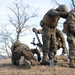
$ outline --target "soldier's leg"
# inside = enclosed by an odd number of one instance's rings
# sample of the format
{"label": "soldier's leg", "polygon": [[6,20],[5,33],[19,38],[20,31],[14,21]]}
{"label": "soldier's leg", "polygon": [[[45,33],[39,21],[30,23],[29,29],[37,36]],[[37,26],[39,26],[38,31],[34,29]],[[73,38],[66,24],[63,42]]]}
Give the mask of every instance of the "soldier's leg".
{"label": "soldier's leg", "polygon": [[43,54],[43,58],[42,62],[44,65],[49,64],[49,61],[47,57],[48,53],[50,40],[46,39],[46,37],[43,37],[44,41],[43,39],[43,49],[42,47]]}
{"label": "soldier's leg", "polygon": [[19,62],[20,65],[23,64],[28,68],[31,68],[31,64],[33,66],[37,65],[41,65],[40,64],[35,58],[30,50],[23,50],[21,54],[20,63]]}
{"label": "soldier's leg", "polygon": [[49,64],[49,61],[47,57],[49,49],[50,43],[50,35],[51,37],[50,32],[50,28],[49,28],[45,26],[44,26],[42,30],[42,35],[43,47],[42,49],[43,53],[43,58],[42,63],[47,64]]}
{"label": "soldier's leg", "polygon": [[70,59],[69,64],[70,67],[74,67],[75,69],[75,38],[72,34],[70,37],[69,35],[67,39],[69,46],[69,61]]}
{"label": "soldier's leg", "polygon": [[37,48],[35,51],[35,53],[36,53],[38,57],[38,61],[42,60],[41,59],[40,52]]}
{"label": "soldier's leg", "polygon": [[55,64],[57,63],[57,60],[55,55],[56,55],[57,50],[56,39],[56,34],[54,29],[53,32],[51,36],[51,39],[49,52],[53,53],[52,57],[51,55],[52,58],[50,59],[53,59]]}
{"label": "soldier's leg", "polygon": [[30,50],[25,50],[22,52],[22,56],[24,56],[26,60],[30,61],[31,65],[36,66],[34,65],[39,65],[40,63],[36,60],[34,56]]}
{"label": "soldier's leg", "polygon": [[56,43],[57,45],[56,40],[56,29],[53,29],[53,32],[51,36],[51,44],[50,42],[51,47],[51,51],[55,52],[54,53],[55,55],[57,51],[57,47]]}
{"label": "soldier's leg", "polygon": [[35,49],[31,49],[32,53],[37,55],[38,59],[39,62],[41,59],[40,52],[37,48]]}
{"label": "soldier's leg", "polygon": [[73,50],[71,50],[69,54],[69,67],[71,67],[75,68],[75,51]]}
{"label": "soldier's leg", "polygon": [[25,56],[21,56],[21,58],[19,60],[19,66],[25,66],[25,68],[30,69],[31,69],[31,65],[30,61],[27,60],[23,57]]}

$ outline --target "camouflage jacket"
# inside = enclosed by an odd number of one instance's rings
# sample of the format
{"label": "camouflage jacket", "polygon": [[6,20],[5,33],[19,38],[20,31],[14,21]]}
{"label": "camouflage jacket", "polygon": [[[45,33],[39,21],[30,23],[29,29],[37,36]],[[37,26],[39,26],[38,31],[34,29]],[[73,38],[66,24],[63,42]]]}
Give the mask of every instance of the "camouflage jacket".
{"label": "camouflage jacket", "polygon": [[75,9],[74,9],[70,11],[68,16],[65,22],[65,24],[69,25],[68,26],[68,32],[71,33],[71,32],[74,33],[75,31]]}
{"label": "camouflage jacket", "polygon": [[44,16],[43,18],[40,22],[40,24],[41,26],[46,25],[48,27],[53,27],[53,28],[57,26],[58,22],[58,21],[60,18],[61,17],[65,18],[67,15],[67,13],[65,12],[60,12],[55,9],[50,9]]}

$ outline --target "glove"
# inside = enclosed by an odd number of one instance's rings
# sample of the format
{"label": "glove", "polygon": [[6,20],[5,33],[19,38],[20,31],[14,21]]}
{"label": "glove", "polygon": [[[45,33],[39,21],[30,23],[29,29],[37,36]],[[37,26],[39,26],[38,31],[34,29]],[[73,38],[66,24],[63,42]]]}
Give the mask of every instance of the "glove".
{"label": "glove", "polygon": [[67,12],[60,12],[60,16],[63,18],[67,18],[67,17],[69,13]]}

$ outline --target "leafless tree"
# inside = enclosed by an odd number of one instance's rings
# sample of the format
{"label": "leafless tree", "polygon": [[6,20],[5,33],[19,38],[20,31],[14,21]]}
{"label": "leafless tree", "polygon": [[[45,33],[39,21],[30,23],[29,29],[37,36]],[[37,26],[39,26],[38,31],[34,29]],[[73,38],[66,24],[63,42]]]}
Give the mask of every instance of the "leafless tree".
{"label": "leafless tree", "polygon": [[75,8],[75,0],[71,0],[71,7],[74,8]]}
{"label": "leafless tree", "polygon": [[51,0],[52,4],[56,5],[60,5],[60,3],[56,0]]}
{"label": "leafless tree", "polygon": [[17,40],[18,40],[21,33],[32,26],[32,25],[25,24],[30,20],[30,19],[36,17],[37,15],[36,11],[38,10],[34,10],[34,11],[33,13],[29,5],[23,5],[22,0],[19,2],[17,0],[13,3],[13,7],[15,8],[11,8],[9,9],[13,12],[14,16],[13,14],[14,17],[9,17],[10,19],[10,23],[15,27],[17,35]]}
{"label": "leafless tree", "polygon": [[2,25],[2,27],[0,29],[1,30],[0,33],[0,56],[5,57],[3,58],[7,58],[2,55],[3,53],[7,53],[8,57],[10,57],[10,53],[11,54],[9,50],[10,48],[10,44],[9,46],[10,39],[12,43],[13,41],[13,40],[10,35],[10,34],[6,28],[6,25]]}
{"label": "leafless tree", "polygon": [[[16,0],[15,1],[14,3],[13,1],[13,5],[14,6],[10,7],[9,8],[12,13],[11,15],[10,13],[9,20],[10,24],[7,24],[1,27],[0,30],[1,30],[0,33],[0,52],[7,53],[8,57],[10,57],[11,52],[10,48],[11,50],[11,46],[16,39],[17,41],[20,37],[20,34],[34,25],[30,24],[27,24],[28,21],[29,23],[30,19],[32,19],[37,16],[37,12],[36,14],[37,9],[32,10],[32,8],[28,5],[23,4],[22,0],[19,1],[19,2]],[[13,27],[15,31],[12,31],[8,29],[9,26],[9,28]],[[1,54],[0,54],[1,56],[3,55]],[[14,35],[14,39],[13,37]]]}
{"label": "leafless tree", "polygon": [[[71,5],[70,6],[71,8],[75,8],[75,0],[70,0],[69,4],[70,2]],[[55,5],[59,5],[61,4],[57,1],[59,0],[51,0],[51,2]]]}

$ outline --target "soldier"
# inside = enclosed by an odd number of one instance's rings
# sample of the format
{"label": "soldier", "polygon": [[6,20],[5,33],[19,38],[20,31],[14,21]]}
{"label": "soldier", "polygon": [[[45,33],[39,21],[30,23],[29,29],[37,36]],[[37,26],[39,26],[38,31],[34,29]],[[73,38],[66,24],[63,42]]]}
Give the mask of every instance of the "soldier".
{"label": "soldier", "polygon": [[74,9],[70,11],[68,16],[65,22],[64,23],[64,27],[63,31],[67,36],[67,40],[69,47],[69,61],[70,59],[69,64],[70,67],[75,67],[75,7]]}
{"label": "soldier", "polygon": [[[64,48],[63,49],[62,53],[65,54],[67,49],[66,48],[66,42],[62,32],[57,28],[56,29],[56,33],[55,31],[56,36],[56,40],[57,50],[59,50],[60,48]],[[38,34],[42,34],[42,29],[38,29],[40,30],[36,30]]]}
{"label": "soldier", "polygon": [[[60,48],[64,49],[62,51],[62,55],[60,55],[64,57],[63,54],[67,53],[66,42],[62,32],[57,28],[56,29],[56,33],[55,31],[56,37],[56,42],[57,50],[56,51],[60,49]],[[40,29],[38,30],[35,31],[39,34],[42,34],[42,29]],[[56,56],[55,58],[55,54],[54,56],[54,57],[57,62]],[[52,52],[51,51],[51,53],[52,53]],[[50,55],[49,54],[49,56],[50,56]]]}
{"label": "soldier", "polygon": [[[48,53],[50,56],[49,60],[54,58],[54,56],[56,53],[57,48],[56,45],[56,40],[55,36],[57,36],[55,34],[57,25],[58,23],[58,19],[59,21],[60,17],[66,18],[68,14],[68,9],[66,5],[60,5],[59,7],[55,9],[51,9],[45,14],[43,18],[40,22],[40,24],[42,28],[42,34],[43,48],[42,47],[43,55],[43,61],[42,59],[43,64],[49,64],[49,62],[46,56],[47,56]],[[51,48],[50,49],[50,47],[51,47]],[[54,53],[51,53],[52,52]],[[51,56],[51,54],[52,54],[52,55]]]}
{"label": "soldier", "polygon": [[56,29],[56,37],[57,45],[57,49],[58,51],[61,47],[63,49],[62,52],[64,54],[67,52],[66,43],[65,39],[62,32],[57,28]]}
{"label": "soldier", "polygon": [[[12,54],[12,58],[11,59],[13,64],[16,65],[20,65],[21,63],[21,62],[25,64],[28,64],[25,66],[29,67],[30,65],[34,65],[32,66],[39,64],[38,61],[34,58],[33,54],[28,46],[25,44],[20,43],[20,41],[18,39],[11,47]],[[23,56],[22,59],[21,61],[21,56]],[[23,59],[23,62],[22,61]]]}

